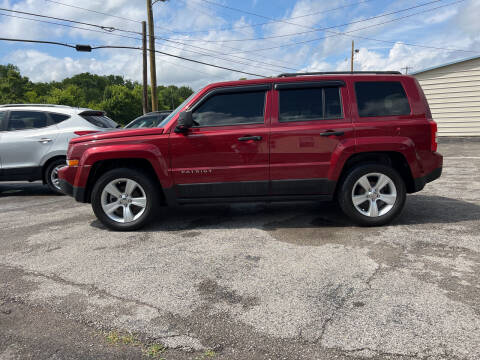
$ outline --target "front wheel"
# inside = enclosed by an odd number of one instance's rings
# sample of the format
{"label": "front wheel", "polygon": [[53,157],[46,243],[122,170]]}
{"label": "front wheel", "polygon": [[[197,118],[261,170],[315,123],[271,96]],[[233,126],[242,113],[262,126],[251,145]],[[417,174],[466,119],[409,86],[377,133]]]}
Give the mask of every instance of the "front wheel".
{"label": "front wheel", "polygon": [[396,170],[386,165],[374,164],[364,164],[356,167],[349,172],[342,184],[337,197],[340,206],[345,214],[351,218],[354,222],[364,226],[378,226],[383,225],[391,221],[399,215],[403,209],[406,198],[406,188],[403,180]]}
{"label": "front wheel", "polygon": [[158,185],[153,182],[151,177],[140,171],[126,168],[121,168],[109,171],[100,177],[93,188],[91,201],[93,210],[98,219],[107,227],[114,230],[127,231],[139,229],[150,221],[155,213],[159,202],[159,196]]}

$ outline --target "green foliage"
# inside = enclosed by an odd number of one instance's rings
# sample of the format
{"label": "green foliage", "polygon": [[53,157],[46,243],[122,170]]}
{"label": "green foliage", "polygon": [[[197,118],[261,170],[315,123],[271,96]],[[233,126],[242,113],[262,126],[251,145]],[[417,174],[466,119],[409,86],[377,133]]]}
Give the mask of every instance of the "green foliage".
{"label": "green foliage", "polygon": [[[107,111],[108,116],[117,122],[124,125],[142,114],[142,86],[137,82],[133,82],[117,75],[102,76],[88,73],[81,73],[65,79],[59,82],[54,81],[47,83],[33,83],[27,77],[23,77],[16,66],[9,64],[0,66],[0,104],[25,103],[34,103],[57,104],[88,108]],[[158,98],[158,110],[174,109],[193,92],[190,87],[164,86],[157,86]],[[148,107],[151,108],[151,102],[150,97]]]}

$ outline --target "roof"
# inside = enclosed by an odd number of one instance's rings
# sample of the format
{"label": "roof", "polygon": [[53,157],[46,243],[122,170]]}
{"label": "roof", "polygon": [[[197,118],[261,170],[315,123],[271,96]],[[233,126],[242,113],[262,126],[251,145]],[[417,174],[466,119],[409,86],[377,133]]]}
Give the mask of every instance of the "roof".
{"label": "roof", "polygon": [[65,105],[47,104],[4,104],[0,106],[0,110],[18,109],[19,110],[35,110],[52,111],[62,113],[74,114],[78,114],[85,111],[91,111],[91,109],[85,108],[73,107]]}
{"label": "roof", "polygon": [[450,62],[440,65],[423,69],[422,70],[411,73],[410,74],[410,75],[414,75],[432,70],[448,66],[464,62],[477,59],[480,59],[480,56],[478,55],[475,56],[458,60]]}

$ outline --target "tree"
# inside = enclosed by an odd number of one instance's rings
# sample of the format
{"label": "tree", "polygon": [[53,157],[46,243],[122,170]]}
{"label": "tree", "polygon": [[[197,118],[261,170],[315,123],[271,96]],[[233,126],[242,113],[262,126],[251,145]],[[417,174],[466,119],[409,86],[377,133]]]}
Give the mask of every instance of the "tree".
{"label": "tree", "polygon": [[21,76],[19,69],[15,66],[11,64],[7,65],[0,65],[0,103],[4,104],[15,103],[22,103],[26,101],[25,94],[29,89],[29,78]]}
{"label": "tree", "polygon": [[[44,82],[33,83],[27,77],[23,77],[16,66],[10,65],[0,65],[0,104],[11,103],[37,103],[58,104],[90,108],[96,110],[104,110],[112,119],[121,124],[125,124],[142,114],[142,87],[137,81],[125,80],[122,76],[114,75],[103,76],[87,73],[78,74],[60,81]],[[159,109],[172,109],[176,107],[193,92],[191,88],[183,86],[179,88],[173,85],[168,87],[158,86],[159,98]]]}
{"label": "tree", "polygon": [[100,104],[101,108],[114,120],[121,124],[125,124],[142,114],[142,91],[140,86],[136,86],[138,87],[137,91],[133,91],[122,85],[109,85],[105,90],[104,99]]}

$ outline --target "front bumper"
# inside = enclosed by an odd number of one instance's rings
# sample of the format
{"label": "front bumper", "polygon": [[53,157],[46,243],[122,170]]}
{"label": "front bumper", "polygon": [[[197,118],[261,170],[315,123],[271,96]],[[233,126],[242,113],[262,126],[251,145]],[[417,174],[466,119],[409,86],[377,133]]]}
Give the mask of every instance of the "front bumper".
{"label": "front bumper", "polygon": [[67,181],[63,179],[59,179],[59,185],[61,189],[61,191],[67,195],[74,197],[76,201],[81,202],[87,202],[85,190],[85,188],[81,187],[76,187],[72,185]]}

